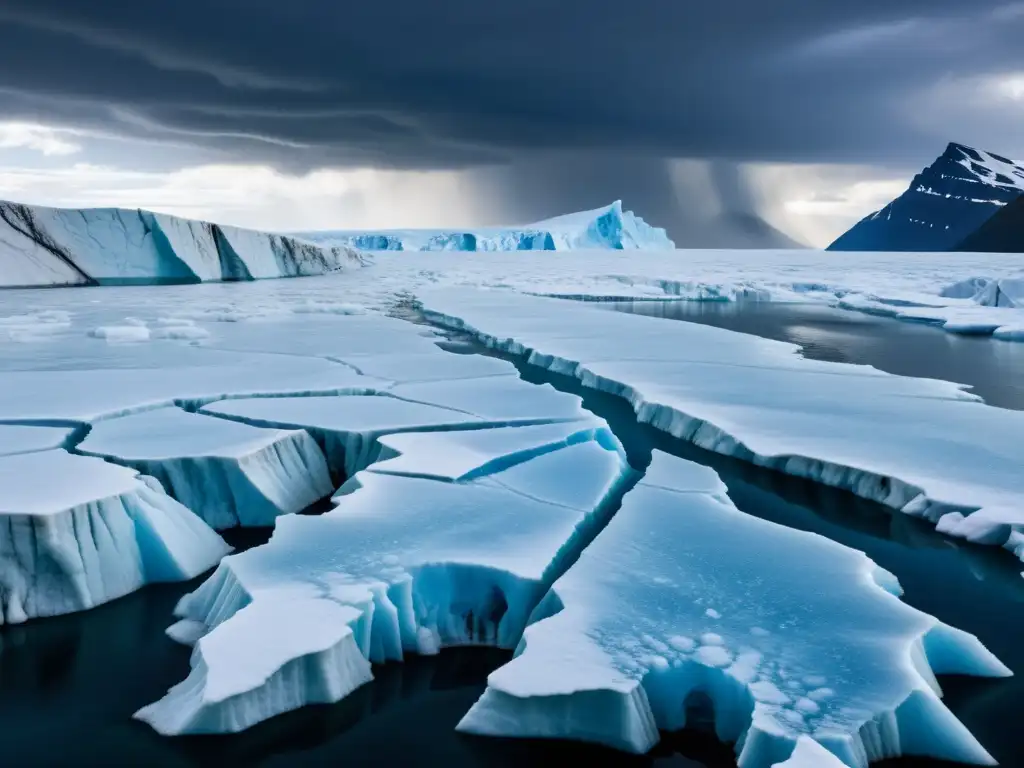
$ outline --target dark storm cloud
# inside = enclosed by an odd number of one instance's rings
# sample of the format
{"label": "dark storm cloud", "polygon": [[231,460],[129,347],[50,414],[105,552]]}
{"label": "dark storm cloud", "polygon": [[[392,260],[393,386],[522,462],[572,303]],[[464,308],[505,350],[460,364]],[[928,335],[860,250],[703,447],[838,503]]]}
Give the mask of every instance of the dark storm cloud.
{"label": "dark storm cloud", "polygon": [[905,114],[905,100],[944,78],[1018,69],[1023,16],[1004,2],[984,0],[718,0],[707,2],[660,0],[376,0],[356,2],[331,0],[5,0],[0,6],[0,119],[29,118],[190,142],[241,157],[300,167],[366,162],[402,166],[455,166],[507,161],[528,151],[573,148],[740,160],[872,160],[905,153],[921,135]]}

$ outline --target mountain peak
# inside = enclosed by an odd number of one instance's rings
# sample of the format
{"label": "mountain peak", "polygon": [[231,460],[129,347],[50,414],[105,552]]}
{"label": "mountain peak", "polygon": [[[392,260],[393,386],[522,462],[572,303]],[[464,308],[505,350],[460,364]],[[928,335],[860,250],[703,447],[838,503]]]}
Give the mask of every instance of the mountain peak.
{"label": "mountain peak", "polygon": [[865,218],[831,245],[830,250],[935,251],[953,250],[1003,208],[1024,195],[1024,166],[1002,155],[951,141],[939,157],[915,176],[905,192],[879,211]]}

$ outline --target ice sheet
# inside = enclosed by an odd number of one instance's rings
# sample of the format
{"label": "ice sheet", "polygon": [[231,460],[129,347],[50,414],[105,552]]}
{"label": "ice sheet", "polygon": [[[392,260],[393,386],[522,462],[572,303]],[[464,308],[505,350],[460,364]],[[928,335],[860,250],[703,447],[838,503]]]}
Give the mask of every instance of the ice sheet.
{"label": "ice sheet", "polygon": [[[301,657],[328,647],[337,649],[346,636],[339,621],[323,644],[303,632],[306,621],[291,623],[280,606],[327,603],[347,612],[361,660],[401,660],[406,652],[434,653],[443,645],[482,644],[515,647],[530,612],[549,586],[606,520],[608,500],[629,474],[620,448],[606,429],[599,440],[587,440],[539,456],[501,472],[460,484],[366,471],[354,476],[333,511],[317,517],[289,516],[279,519],[270,543],[223,560],[215,574],[179,604],[177,615],[210,628],[194,651],[192,675],[160,701],[137,714],[163,733],[220,731],[228,726],[202,715],[207,703],[221,698],[214,680],[245,700],[232,708],[231,731],[250,725],[274,713],[322,699],[320,678],[344,681],[332,690],[347,692],[364,681],[364,667],[355,662],[348,646],[322,665],[316,677],[285,674]],[[251,634],[270,636],[244,656],[209,649],[227,649]],[[555,484],[533,482],[544,475],[572,480],[551,499],[546,491]]]}
{"label": "ice sheet", "polygon": [[73,428],[62,427],[28,426],[0,424],[0,456],[21,453],[26,453],[63,447],[68,439],[74,432]]}
{"label": "ice sheet", "polygon": [[133,591],[150,582],[188,580],[214,565],[230,549],[209,527],[178,502],[167,496],[151,478],[140,477],[135,471],[93,458],[72,455],[60,449],[0,457],[0,622],[15,623],[35,617],[56,615],[90,608]]}
{"label": "ice sheet", "polygon": [[451,481],[465,480],[480,475],[489,474],[569,444],[598,438],[597,431],[603,428],[603,421],[595,417],[575,422],[462,431],[388,434],[378,438],[382,448],[379,460],[368,468],[371,472],[404,475]]}
{"label": "ice sheet", "polygon": [[705,448],[849,490],[895,509],[936,522],[951,511],[965,516],[944,526],[945,532],[981,543],[1018,547],[1012,532],[1024,528],[1024,413],[985,406],[950,383],[886,375],[872,368],[806,360],[794,354],[795,347],[701,325],[596,310],[579,303],[522,296],[510,292],[440,289],[422,294],[430,316],[457,329],[473,329],[489,345],[530,356],[531,362],[578,378],[586,385],[622,395],[630,401],[641,420]]}
{"label": "ice sheet", "polygon": [[[657,485],[644,479],[626,495],[622,508],[536,608],[514,660],[490,675],[486,692],[458,726],[463,731],[487,735],[584,739],[629,751],[646,752],[659,740],[658,730],[679,730],[692,718],[713,718],[719,739],[736,742],[740,768],[765,768],[788,758],[802,737],[813,738],[852,767],[897,754],[918,754],[988,764],[991,758],[941,703],[933,672],[1005,676],[1009,671],[975,639],[903,604],[880,584],[897,591],[896,581],[861,553],[819,537],[748,516],[735,508],[712,470],[656,452],[650,469]],[[815,751],[811,745],[800,745],[800,758]]]}
{"label": "ice sheet", "polygon": [[379,449],[375,439],[390,432],[421,430],[454,429],[484,425],[482,420],[474,415],[388,396],[341,396],[333,397],[268,398],[222,401],[205,407],[201,412],[261,427],[282,427],[307,430],[321,447],[334,474],[350,477],[374,461]]}
{"label": "ice sheet", "polygon": [[334,491],[326,460],[313,438],[306,431],[265,429],[167,407],[98,422],[75,450],[129,466],[160,481],[167,492],[215,528],[272,525],[276,516],[299,512]]}

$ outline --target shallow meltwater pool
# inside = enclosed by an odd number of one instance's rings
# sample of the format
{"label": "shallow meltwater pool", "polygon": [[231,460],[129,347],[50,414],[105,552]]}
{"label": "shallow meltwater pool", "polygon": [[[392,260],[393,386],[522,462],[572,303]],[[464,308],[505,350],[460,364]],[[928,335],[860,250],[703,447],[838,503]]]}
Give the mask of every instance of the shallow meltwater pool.
{"label": "shallow meltwater pool", "polygon": [[[232,736],[164,738],[130,716],[185,677],[190,651],[164,636],[176,599],[199,586],[201,579],[185,584],[153,586],[90,611],[0,629],[0,743],[5,764],[21,766],[260,766],[369,765],[474,767],[553,765],[585,762],[611,765],[735,768],[734,750],[698,728],[667,735],[650,755],[632,756],[586,744],[479,738],[456,733],[455,725],[484,690],[487,674],[511,658],[508,652],[480,648],[448,649],[437,656],[374,667],[375,680],[336,705],[304,707]],[[906,602],[980,638],[984,644],[1019,675],[1024,675],[1024,586],[1018,561],[1004,551],[953,542],[926,524],[838,490],[702,450],[637,421],[630,405],[619,397],[582,388],[578,381],[515,361],[523,379],[580,395],[586,408],[605,419],[625,447],[631,466],[643,470],[657,449],[713,468],[723,479],[736,506],[749,514],[793,528],[811,531],[864,552],[901,579]],[[1014,381],[1008,364],[975,343],[1007,347],[1012,363],[1018,345],[948,336],[939,330],[816,307],[807,310],[759,305],[749,313],[703,305],[709,323],[803,344],[808,357],[868,363],[896,373],[947,378],[954,374],[995,406],[1024,408],[1020,366]],[[1022,764],[1014,728],[1024,707],[1024,677],[996,680],[945,677],[941,681],[949,707],[1003,766]],[[239,550],[260,544],[269,536],[269,529],[229,531],[225,537]],[[456,337],[443,345],[452,353],[496,355],[470,340]],[[631,305],[638,311],[686,314],[681,302]],[[904,757],[878,765],[931,768],[952,764]],[[817,347],[793,334],[813,335],[820,330]],[[938,350],[944,347],[970,350],[944,357]]]}
{"label": "shallow meltwater pool", "polygon": [[800,345],[806,358],[824,361],[871,365],[886,372],[913,377],[942,379],[968,385],[990,405],[1024,411],[1024,344],[997,340],[987,337],[948,333],[933,325],[898,320],[850,311],[815,303],[801,304],[746,301],[726,302],[671,300],[667,301],[632,301],[594,302],[593,306],[621,312],[703,324]]}

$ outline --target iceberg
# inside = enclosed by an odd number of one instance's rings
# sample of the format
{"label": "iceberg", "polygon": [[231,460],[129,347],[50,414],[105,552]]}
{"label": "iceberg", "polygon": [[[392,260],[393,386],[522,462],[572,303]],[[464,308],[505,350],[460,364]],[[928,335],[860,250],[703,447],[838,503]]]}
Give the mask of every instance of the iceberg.
{"label": "iceberg", "polygon": [[191,673],[162,699],[136,713],[162,734],[238,731],[268,717],[308,703],[337,700],[370,678],[367,662],[401,661],[406,653],[432,654],[445,645],[483,644],[514,648],[536,603],[608,518],[611,502],[632,475],[615,438],[604,426],[587,439],[535,456],[530,453],[491,465],[494,472],[455,483],[399,474],[360,472],[335,496],[336,508],[322,516],[281,516],[269,544],[227,558],[199,589],[183,598],[176,611],[193,637],[206,629],[193,648]]}
{"label": "iceberg", "polygon": [[418,230],[402,230],[375,232],[331,231],[297,233],[295,237],[330,246],[339,245],[374,251],[511,251],[600,249],[627,250],[631,249],[672,250],[675,246],[664,229],[652,226],[631,211],[624,211],[620,200],[594,210],[569,214],[518,227],[480,228],[464,231]]}
{"label": "iceberg", "polygon": [[188,509],[165,494],[155,480],[96,458],[73,455],[61,449],[0,456],[0,623],[19,623],[28,619],[84,610],[132,592],[147,583],[188,580],[213,567],[230,549],[218,535]]}
{"label": "iceberg", "polygon": [[[957,143],[950,143],[943,154],[914,178],[906,191],[883,208],[867,216],[829,246],[829,250],[856,251],[953,251],[988,250],[996,244],[1007,245],[1012,239],[1009,230],[1019,239],[1019,215],[1007,220],[1002,214],[1010,206],[1019,211],[1019,203],[1024,193],[1024,166],[995,153],[979,150]],[[998,216],[1001,224],[986,226]]]}
{"label": "iceberg", "polygon": [[288,236],[241,229],[138,210],[116,209],[58,209],[0,201],[0,287],[24,287],[58,285],[107,285],[188,283],[316,275],[365,264],[365,258],[345,245],[320,246]]}
{"label": "iceberg", "polygon": [[260,429],[239,423],[187,412],[173,407],[167,407],[102,421],[93,426],[86,437],[75,449],[78,453],[95,456],[130,467],[159,481],[168,494],[196,513],[215,530],[238,526],[271,526],[277,516],[299,512],[334,492],[325,458],[312,437],[305,431]]}
{"label": "iceberg", "polygon": [[1002,546],[1024,558],[1024,453],[1019,435],[1024,434],[1024,412],[989,407],[954,383],[889,375],[870,367],[808,360],[797,355],[798,347],[712,327],[599,310],[584,304],[496,291],[450,288],[421,291],[426,315],[439,324],[474,335],[484,344],[527,359],[532,364],[578,378],[583,385],[622,396],[632,404],[639,420],[706,449],[853,492],[859,496],[939,525],[944,533],[979,543]]}
{"label": "iceberg", "polygon": [[719,739],[736,743],[739,768],[769,768],[772,764],[865,767],[871,761],[906,754],[993,765],[991,757],[941,702],[935,674],[965,674],[1000,677],[1012,674],[978,640],[900,602],[898,582],[861,553],[820,537],[749,516],[734,508],[719,477],[710,469],[656,451],[648,473],[625,497],[621,509],[538,604],[512,661],[489,675],[487,690],[459,724],[459,731],[492,736],[562,738],[597,742],[624,751],[644,753],[657,744],[660,730],[679,730],[692,719],[712,720]]}

